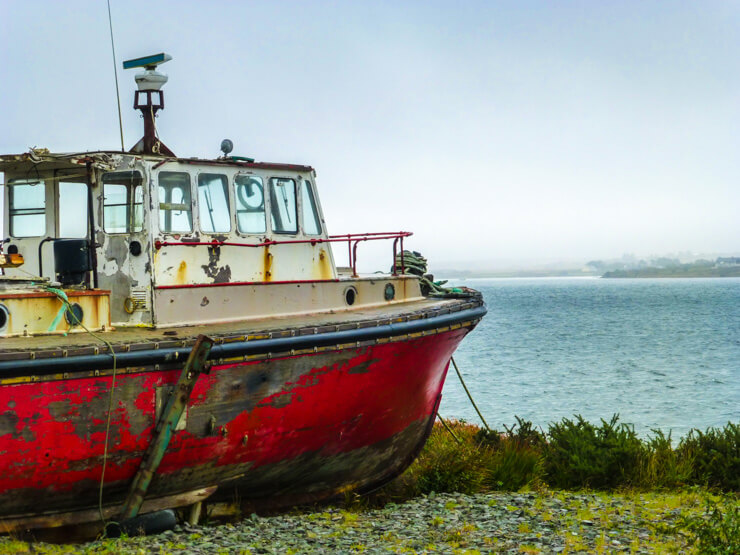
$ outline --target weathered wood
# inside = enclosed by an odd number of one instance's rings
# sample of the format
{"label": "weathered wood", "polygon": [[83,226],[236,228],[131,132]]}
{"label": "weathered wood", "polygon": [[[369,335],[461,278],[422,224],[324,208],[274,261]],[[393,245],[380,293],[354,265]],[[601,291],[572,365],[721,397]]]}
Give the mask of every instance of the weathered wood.
{"label": "weathered wood", "polygon": [[[0,532],[5,533],[10,533],[27,530],[75,525],[91,522],[100,521],[100,512],[98,508],[84,510],[37,515],[17,518],[3,519],[0,525]],[[201,502],[209,497],[217,490],[217,485],[192,491],[145,500],[140,509],[141,514],[172,508],[185,507]],[[103,517],[107,519],[115,516],[120,513],[122,505],[103,506]]]}
{"label": "weathered wood", "polygon": [[156,425],[152,441],[149,446],[130,488],[128,495],[120,516],[122,520],[130,519],[136,516],[143,502],[152,479],[166,451],[173,433],[182,414],[186,407],[194,386],[200,374],[206,367],[207,359],[214,341],[207,336],[199,335],[177,382],[174,392],[170,397]]}
{"label": "weathered wood", "polygon": [[200,519],[201,514],[202,510],[202,503],[203,502],[199,501],[190,506],[188,518],[188,523],[192,526],[197,525]]}

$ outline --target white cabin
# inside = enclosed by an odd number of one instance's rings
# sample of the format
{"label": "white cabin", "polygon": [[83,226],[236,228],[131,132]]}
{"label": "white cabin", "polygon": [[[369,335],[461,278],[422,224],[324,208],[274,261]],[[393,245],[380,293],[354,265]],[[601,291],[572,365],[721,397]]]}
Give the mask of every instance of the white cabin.
{"label": "white cabin", "polygon": [[110,291],[110,323],[114,326],[171,326],[236,321],[261,316],[277,316],[355,308],[420,298],[418,282],[410,277],[386,275],[365,279],[338,275],[328,234],[317,194],[314,171],[310,166],[258,163],[234,157],[207,160],[112,152],[96,152],[67,155],[34,150],[27,154],[0,156],[0,170],[5,174],[3,253],[23,255],[23,266],[4,268],[7,278],[46,279],[72,291]]}

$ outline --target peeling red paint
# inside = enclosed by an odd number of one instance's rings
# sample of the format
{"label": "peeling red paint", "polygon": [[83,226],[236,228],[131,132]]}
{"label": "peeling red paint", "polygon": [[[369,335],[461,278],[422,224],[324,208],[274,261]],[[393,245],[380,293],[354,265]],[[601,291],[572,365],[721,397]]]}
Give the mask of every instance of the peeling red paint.
{"label": "peeling red paint", "polygon": [[[311,453],[327,459],[380,443],[433,416],[451,354],[469,329],[461,328],[436,335],[345,350],[213,367],[210,374],[200,376],[187,409],[187,428],[174,434],[151,488],[159,495],[210,485],[241,471],[246,494],[270,485],[250,483],[250,477],[260,475],[259,469],[288,464]],[[62,510],[95,503],[101,472],[111,380],[109,376],[0,386],[0,415],[10,414],[17,418],[13,429],[0,428],[0,490],[0,518],[38,510],[39,499],[51,510]],[[119,375],[114,393],[114,409],[111,420],[109,458],[106,470],[106,502],[119,501],[138,468],[154,428],[156,388],[174,385],[180,370]],[[295,466],[296,487],[311,486]],[[339,481],[348,469],[335,468]]]}

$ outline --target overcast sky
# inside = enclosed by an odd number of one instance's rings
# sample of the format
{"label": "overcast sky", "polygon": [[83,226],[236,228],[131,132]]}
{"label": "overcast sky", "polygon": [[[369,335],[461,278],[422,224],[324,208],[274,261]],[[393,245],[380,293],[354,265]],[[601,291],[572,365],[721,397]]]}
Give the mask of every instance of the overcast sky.
{"label": "overcast sky", "polygon": [[[160,137],[178,156],[217,157],[223,137],[234,141],[234,153],[262,160],[310,164],[317,169],[319,190],[330,233],[406,230],[416,233],[409,246],[424,253],[437,266],[495,267],[507,261],[574,260],[677,252],[738,253],[740,247],[740,2],[454,2],[308,1],[294,2],[111,0],[126,149],[142,136],[142,121],[132,107],[135,72],[120,69],[123,60],[163,51],[174,57],[160,69],[170,77],[165,89],[166,107],[157,120]],[[17,153],[34,146],[64,151],[120,148],[106,1],[0,1],[0,153]]]}

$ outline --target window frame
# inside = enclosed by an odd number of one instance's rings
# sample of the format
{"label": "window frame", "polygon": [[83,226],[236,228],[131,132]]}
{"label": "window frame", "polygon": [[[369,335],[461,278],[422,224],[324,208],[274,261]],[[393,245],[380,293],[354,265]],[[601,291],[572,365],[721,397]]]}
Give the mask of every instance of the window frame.
{"label": "window frame", "polygon": [[[54,228],[56,238],[88,238],[90,233],[89,217],[90,211],[89,176],[86,170],[82,169],[59,169],[55,170],[53,180],[53,188],[55,217]],[[61,203],[62,183],[81,185],[84,187],[84,201],[85,205],[84,216],[84,235],[72,235],[62,234],[62,208]]]}
{"label": "window frame", "polygon": [[[211,235],[226,235],[231,234],[234,228],[233,224],[232,209],[232,204],[231,193],[229,183],[229,175],[226,173],[221,173],[209,171],[199,171],[194,177],[194,184],[196,193],[195,202],[197,209],[198,216],[197,218],[199,231],[204,234]],[[200,202],[200,195],[201,187],[200,182],[203,175],[216,176],[223,178],[224,187],[227,212],[228,229],[224,230],[218,230],[208,231],[204,229],[202,218],[203,214],[207,214]]]}
{"label": "window frame", "polygon": [[[323,221],[318,204],[314,185],[309,178],[301,177],[300,206],[300,229],[302,234],[306,236],[313,237],[321,236],[324,234]],[[312,203],[311,207],[317,227],[317,233],[307,233],[304,224],[304,217],[305,213],[303,203],[304,199],[303,195],[303,191],[306,184],[308,187],[308,193]]]}
{"label": "window frame", "polygon": [[[269,187],[270,191],[269,196],[269,205],[270,214],[268,219],[270,223],[269,227],[270,233],[281,235],[287,235],[296,236],[301,233],[301,226],[299,225],[298,192],[298,181],[301,177],[297,175],[286,176],[272,175],[268,179]],[[273,211],[274,181],[278,180],[290,181],[293,183],[294,199],[295,230],[286,230],[284,231],[276,230],[273,225]]]}
{"label": "window frame", "polygon": [[[156,197],[157,229],[160,234],[187,236],[192,234],[195,230],[194,199],[193,189],[194,175],[188,171],[176,170],[162,170],[156,173],[156,182],[154,185],[156,188]],[[172,203],[162,203],[159,199],[160,181],[163,174],[180,174],[188,176],[189,192],[189,204],[188,202],[190,217],[190,229],[186,231],[184,230],[167,230],[163,229],[162,211],[176,211],[171,208],[162,209],[161,204],[174,204]],[[185,203],[179,203],[184,205]]]}
{"label": "window frame", "polygon": [[[49,186],[47,182],[47,178],[43,178],[38,175],[35,179],[31,178],[17,178],[9,179],[4,185],[8,187],[7,198],[8,232],[9,236],[15,239],[25,239],[38,238],[48,236],[49,222],[49,213],[48,209],[49,199]],[[13,201],[15,187],[20,186],[33,186],[33,184],[40,184],[43,188],[43,205],[40,212],[34,212],[26,214],[14,214]],[[16,235],[13,230],[14,226],[14,217],[23,216],[34,216],[43,215],[44,226],[40,234],[28,235]],[[34,208],[18,209],[21,210],[34,210]]]}
{"label": "window frame", "polygon": [[[101,223],[100,227],[105,234],[110,235],[128,235],[146,233],[146,194],[145,179],[142,173],[138,170],[118,170],[116,171],[105,172],[101,175],[100,182],[102,188],[101,217]],[[132,209],[130,214],[127,215],[126,222],[127,230],[122,232],[111,232],[106,229],[105,207],[110,206],[124,206],[129,207],[128,202],[124,205],[119,204],[109,205],[105,205],[105,176],[112,174],[123,174],[125,173],[137,174],[141,180],[139,184],[133,186],[132,196],[135,201],[136,189],[141,187],[142,197],[140,205],[142,213],[141,216],[141,230],[134,230],[135,226],[129,226],[133,221],[136,207],[138,203],[134,202],[130,205]],[[119,183],[112,183],[115,185],[122,185]]]}
{"label": "window frame", "polygon": [[[265,185],[266,180],[269,187],[269,177],[257,173],[240,171],[234,174],[232,180],[232,186],[234,197],[234,208],[235,230],[238,235],[243,236],[264,236],[269,233],[270,228],[268,224],[268,217],[270,214],[269,194],[266,190]],[[237,178],[255,178],[259,180],[262,190],[262,202],[263,230],[254,232],[243,231],[240,227],[239,218],[239,213],[238,204],[241,202],[238,197],[237,186]],[[250,212],[248,209],[243,212]],[[256,213],[259,211],[252,211]]]}

